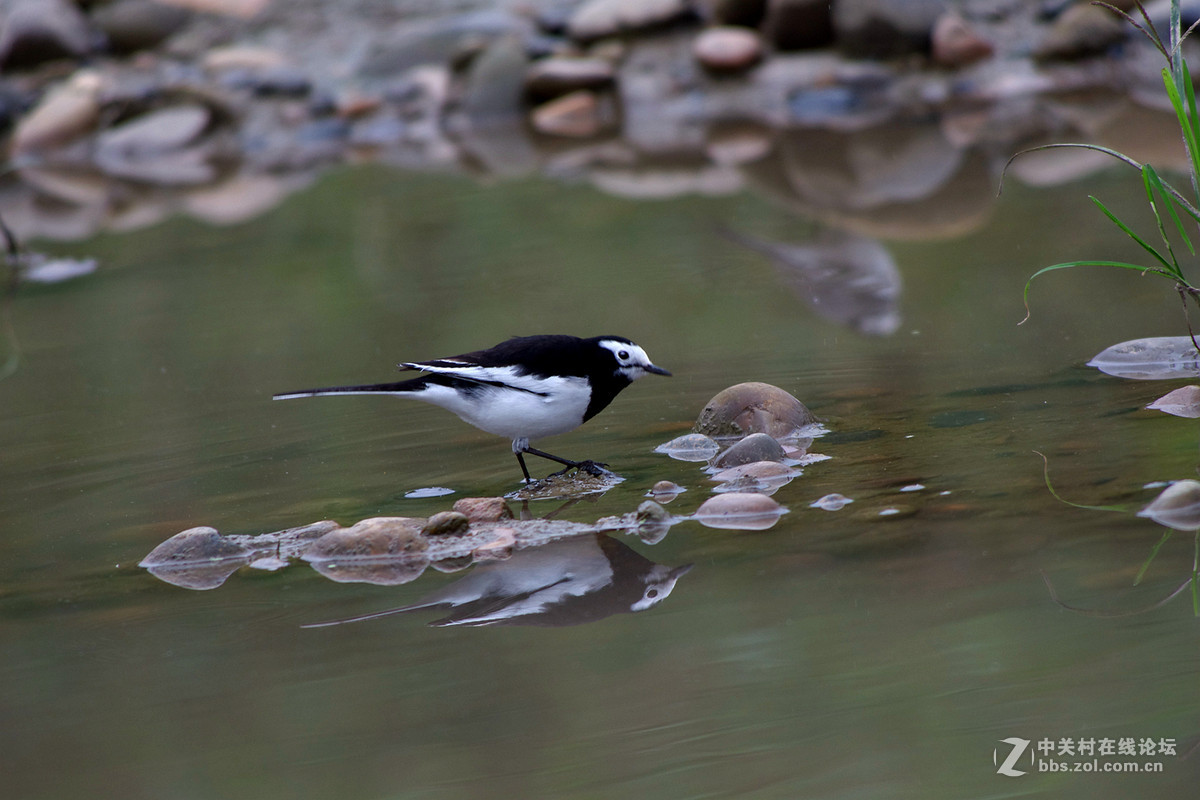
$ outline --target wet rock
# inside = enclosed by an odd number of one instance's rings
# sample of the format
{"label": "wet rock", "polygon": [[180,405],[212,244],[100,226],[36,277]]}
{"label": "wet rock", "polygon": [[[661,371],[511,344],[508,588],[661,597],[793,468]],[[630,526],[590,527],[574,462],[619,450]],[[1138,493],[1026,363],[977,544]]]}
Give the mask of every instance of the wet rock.
{"label": "wet rock", "polygon": [[319,573],[336,582],[362,582],[380,585],[399,585],[416,579],[429,564],[428,543],[421,535],[420,526],[424,521],[402,517],[385,517],[362,520],[350,528],[332,531],[319,538],[300,556]]}
{"label": "wet rock", "polygon": [[141,154],[158,153],[181,148],[195,141],[211,122],[211,113],[206,107],[199,105],[178,105],[142,114],[97,136],[96,146],[100,155],[107,158],[134,157]]}
{"label": "wet rock", "polygon": [[798,50],[825,47],[834,41],[831,9],[835,5],[827,0],[769,0],[766,4],[766,17],[761,26],[769,42],[781,50]]}
{"label": "wet rock", "polygon": [[551,99],[581,89],[597,89],[611,85],[616,71],[609,60],[600,58],[568,57],[553,57],[539,60],[529,67],[525,80],[526,91],[530,97],[539,100]]}
{"label": "wet rock", "polygon": [[995,46],[982,36],[958,14],[948,13],[939,17],[933,28],[931,46],[934,63],[953,68],[965,66],[993,56],[995,52]]}
{"label": "wet rock", "polygon": [[180,30],[191,20],[191,13],[184,9],[152,0],[116,0],[96,8],[91,14],[92,22],[104,33],[110,49],[118,53],[130,53],[155,47]]}
{"label": "wet rock", "polygon": [[532,113],[532,124],[537,131],[547,135],[576,138],[588,138],[596,136],[612,122],[611,115],[607,113],[598,95],[591,91],[579,90],[550,101],[537,107]]}
{"label": "wet rock", "polygon": [[453,504],[452,510],[463,514],[470,523],[477,523],[496,522],[513,518],[512,512],[503,498],[497,497],[488,497],[484,498],[461,498]]}
{"label": "wet rock", "polygon": [[208,108],[198,105],[180,105],[146,113],[99,135],[93,156],[95,165],[111,175],[162,185],[195,185],[208,183],[215,178],[216,172],[209,160],[210,153],[201,145],[189,147],[198,141],[210,122],[211,116]]}
{"label": "wet rock", "polygon": [[692,9],[688,0],[587,0],[572,15],[567,25],[569,36],[582,41],[588,41],[618,34],[660,26],[691,15]]}
{"label": "wet rock", "polygon": [[713,475],[711,479],[720,483],[713,492],[721,493],[739,491],[772,494],[799,475],[800,471],[774,461],[757,461],[724,469]]}
{"label": "wet rock", "polygon": [[1151,519],[1159,524],[1176,530],[1189,531],[1200,529],[1200,482],[1190,479],[1175,482],[1162,491],[1157,498],[1140,511],[1137,516]]}
{"label": "wet rock", "polygon": [[749,29],[731,26],[719,26],[707,29],[699,34],[693,42],[693,54],[701,65],[714,72],[738,72],[746,70],[759,62],[763,55],[763,47],[761,39],[757,33]]}
{"label": "wet rock", "polygon": [[26,68],[57,59],[80,59],[92,50],[94,36],[87,20],[77,6],[67,0],[15,0],[4,19],[0,21],[0,69],[7,70]]}
{"label": "wet rock", "polygon": [[765,461],[779,462],[785,458],[785,453],[778,441],[765,433],[753,433],[738,441],[729,448],[713,459],[712,464],[714,468],[724,470],[732,467]]}
{"label": "wet rock", "polygon": [[349,528],[334,530],[320,537],[302,556],[305,560],[313,562],[352,558],[373,558],[399,556],[422,553],[429,546],[421,534],[422,520],[404,517],[381,517],[362,520]]}
{"label": "wet rock", "polygon": [[218,225],[228,225],[254,218],[279,204],[287,195],[290,187],[276,176],[267,174],[236,174],[218,184],[191,189],[183,198],[183,208],[194,217]]}
{"label": "wet rock", "polygon": [[708,461],[720,451],[720,445],[707,435],[699,434],[688,434],[676,438],[655,448],[655,452],[663,453],[677,460],[692,462]]}
{"label": "wet rock", "polygon": [[1194,385],[1189,385],[1173,391],[1161,397],[1145,407],[1148,409],[1159,410],[1165,413],[1186,418],[1200,418],[1200,386]]}
{"label": "wet rock", "polygon": [[810,507],[828,511],[836,511],[855,501],[839,493],[830,493],[822,497],[810,504]]}
{"label": "wet rock", "polygon": [[1200,355],[1190,337],[1150,337],[1124,342],[1108,347],[1086,364],[1114,377],[1143,380],[1174,379],[1195,377],[1200,376]]}
{"label": "wet rock", "polygon": [[662,480],[655,483],[647,494],[658,503],[669,503],[686,490],[685,488],[671,481],[666,480]]}
{"label": "wet rock", "polygon": [[262,47],[244,46],[228,46],[230,47],[215,48],[205,53],[201,60],[201,64],[205,69],[218,72],[225,70],[265,70],[280,67],[287,63],[286,57],[276,50]]}
{"label": "wet rock", "polygon": [[361,76],[369,78],[387,78],[401,75],[413,68],[424,65],[435,65],[443,67],[461,66],[472,57],[477,57],[498,41],[508,39],[516,43],[516,50],[524,59],[525,51],[521,39],[531,31],[531,25],[527,19],[505,11],[487,10],[432,19],[426,24],[409,27],[376,42],[366,56],[360,70]]}
{"label": "wet rock", "polygon": [[693,516],[695,520],[710,528],[745,530],[764,530],[772,527],[787,510],[768,496],[758,493],[728,493],[714,496],[703,503]]}
{"label": "wet rock", "polygon": [[947,10],[945,0],[908,0],[898,3],[887,0],[838,0],[833,9],[833,23],[837,44],[844,53],[853,58],[878,59],[889,59],[916,53],[929,53],[932,33],[937,19]]}
{"label": "wet rock", "polygon": [[803,404],[788,392],[769,384],[758,382],[746,382],[727,388],[713,397],[702,411],[694,427],[694,432],[714,437],[744,436],[753,433],[764,433],[776,439],[789,437],[804,426],[815,422],[815,418]]}
{"label": "wet rock", "polygon": [[194,590],[208,590],[221,586],[231,574],[252,560],[253,554],[249,549],[228,540],[211,527],[197,527],[176,534],[152,550],[138,565],[167,583]]}
{"label": "wet rock", "polygon": [[105,83],[98,74],[90,71],[79,71],[67,83],[49,92],[37,106],[18,123],[12,138],[11,151],[14,156],[29,154],[61,146],[89,131],[96,125],[101,107],[100,97]]}
{"label": "wet rock", "polygon": [[203,526],[189,529],[174,535],[153,549],[138,565],[146,568],[172,565],[191,564],[247,557],[250,551],[246,548],[228,540],[212,527]]}
{"label": "wet rock", "polygon": [[706,154],[714,163],[724,166],[735,166],[754,162],[764,157],[770,152],[773,145],[773,137],[770,130],[759,124],[748,122],[723,122],[709,128],[705,149]]}
{"label": "wet rock", "polygon": [[1074,59],[1100,54],[1125,39],[1128,33],[1127,25],[1106,9],[1089,4],[1079,3],[1070,6],[1057,18],[1042,40],[1038,43],[1033,52],[1034,57],[1041,60]]}
{"label": "wet rock", "polygon": [[516,540],[517,533],[514,529],[505,527],[493,528],[494,539],[476,548],[473,552],[473,556],[479,560],[503,560],[511,557]]}
{"label": "wet rock", "polygon": [[422,535],[431,537],[442,536],[464,536],[469,532],[470,522],[466,515],[457,511],[442,511],[431,516],[421,530]]}
{"label": "wet rock", "polygon": [[640,540],[646,544],[653,545],[665,538],[675,520],[663,506],[652,500],[648,500],[640,504],[635,515],[637,523],[636,533]]}
{"label": "wet rock", "polygon": [[660,504],[651,500],[647,500],[640,504],[636,511],[636,518],[639,525],[646,524],[656,524],[668,522],[671,517],[670,513]]}

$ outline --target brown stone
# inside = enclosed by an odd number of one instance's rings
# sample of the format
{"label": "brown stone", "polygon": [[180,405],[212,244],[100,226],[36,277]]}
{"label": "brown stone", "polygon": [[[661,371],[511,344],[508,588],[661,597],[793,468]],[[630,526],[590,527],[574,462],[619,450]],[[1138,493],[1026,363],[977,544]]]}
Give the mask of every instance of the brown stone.
{"label": "brown stone", "polygon": [[692,49],[695,57],[700,64],[710,70],[720,72],[737,72],[745,70],[755,65],[761,60],[763,53],[763,44],[758,34],[750,29],[731,26],[720,26],[706,29],[695,38]]}

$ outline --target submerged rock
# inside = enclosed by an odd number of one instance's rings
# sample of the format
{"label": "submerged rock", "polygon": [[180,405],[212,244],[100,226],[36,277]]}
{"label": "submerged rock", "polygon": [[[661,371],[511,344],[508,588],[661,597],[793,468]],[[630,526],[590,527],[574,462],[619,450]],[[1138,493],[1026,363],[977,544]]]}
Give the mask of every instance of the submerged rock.
{"label": "submerged rock", "polygon": [[1165,413],[1186,418],[1200,418],[1200,386],[1194,385],[1189,385],[1173,391],[1163,396],[1145,407],[1148,409],[1159,410]]}
{"label": "submerged rock", "polygon": [[712,460],[712,467],[722,470],[742,465],[746,465],[757,462],[781,462],[785,457],[785,452],[777,440],[764,433],[753,433],[737,442]]}
{"label": "submerged rock", "polygon": [[717,495],[705,501],[692,517],[701,524],[711,528],[742,530],[764,530],[774,526],[787,509],[766,495],[758,493],[729,493]]}
{"label": "submerged rock", "polygon": [[204,526],[186,530],[171,537],[152,550],[138,565],[167,583],[194,590],[207,590],[221,586],[232,573],[253,560],[253,551],[221,536],[215,528]]}
{"label": "submerged rock", "polygon": [[710,437],[702,434],[688,434],[676,438],[655,448],[655,452],[663,453],[677,460],[692,462],[708,461],[720,451],[720,445]]}
{"label": "submerged rock", "polygon": [[1200,376],[1200,355],[1190,337],[1150,337],[1142,339],[1127,341],[1107,348],[1087,363],[1105,373],[1117,377],[1142,380],[1175,379]]}
{"label": "submerged rock", "polygon": [[764,433],[776,439],[792,436],[801,428],[816,421],[811,412],[795,397],[776,386],[759,382],[746,382],[727,388],[713,397],[702,411],[694,427],[693,432],[713,437],[745,436],[754,433]]}

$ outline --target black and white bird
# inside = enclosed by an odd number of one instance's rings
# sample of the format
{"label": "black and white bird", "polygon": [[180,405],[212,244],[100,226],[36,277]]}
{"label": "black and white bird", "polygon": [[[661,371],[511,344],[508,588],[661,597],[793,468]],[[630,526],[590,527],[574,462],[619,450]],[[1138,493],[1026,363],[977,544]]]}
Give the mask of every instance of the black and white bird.
{"label": "black and white bird", "polygon": [[598,475],[602,465],[590,460],[573,461],[530,447],[533,440],[571,431],[600,412],[629,384],[646,374],[671,375],[668,371],[653,364],[643,349],[632,341],[619,335],[582,338],[566,335],[539,335],[513,338],[487,349],[428,361],[399,363],[400,370],[419,370],[428,373],[412,379],[389,383],[321,388],[277,394],[274,399],[331,395],[376,394],[410,397],[445,408],[480,430],[509,438],[526,482],[532,482],[523,454],[534,455]]}
{"label": "black and white bird", "polygon": [[510,559],[478,565],[463,577],[428,594],[413,604],[345,619],[303,625],[307,628],[323,627],[363,621],[420,610],[450,611],[446,616],[428,624],[437,627],[511,625],[558,627],[594,622],[619,613],[636,613],[656,606],[670,595],[678,580],[691,570],[692,564],[672,568],[649,560],[622,542],[603,533],[558,540],[542,546],[514,552]]}

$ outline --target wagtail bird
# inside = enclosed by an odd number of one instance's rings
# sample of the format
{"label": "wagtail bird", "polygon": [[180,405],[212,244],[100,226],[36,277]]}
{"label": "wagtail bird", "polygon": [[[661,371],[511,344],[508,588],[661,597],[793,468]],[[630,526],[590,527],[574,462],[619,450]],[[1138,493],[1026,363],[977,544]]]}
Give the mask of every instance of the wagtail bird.
{"label": "wagtail bird", "polygon": [[530,441],[571,431],[603,410],[621,390],[645,374],[671,375],[668,371],[653,364],[642,347],[620,336],[600,336],[585,339],[567,335],[541,335],[512,338],[488,349],[429,361],[399,363],[400,370],[421,370],[428,374],[400,382],[323,388],[277,394],[275,399],[329,395],[382,394],[413,398],[445,408],[480,430],[509,438],[527,484],[532,481],[524,459],[526,453],[537,456],[599,476],[602,465],[592,461],[573,461],[530,447]]}
{"label": "wagtail bird", "polygon": [[557,627],[592,622],[620,613],[640,612],[656,605],[670,595],[678,580],[692,569],[691,564],[673,568],[650,561],[620,541],[602,533],[553,541],[543,546],[516,551],[508,560],[484,563],[457,580],[426,595],[413,604],[346,619],[304,625],[307,629],[362,621],[424,609],[449,610],[450,614],[429,624],[436,627],[459,626],[524,625]]}

